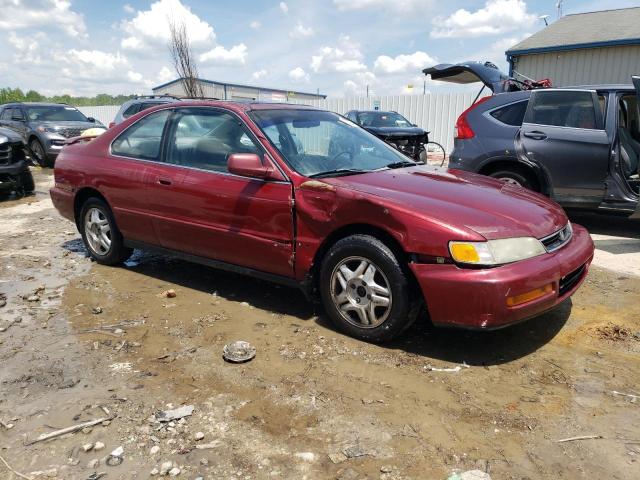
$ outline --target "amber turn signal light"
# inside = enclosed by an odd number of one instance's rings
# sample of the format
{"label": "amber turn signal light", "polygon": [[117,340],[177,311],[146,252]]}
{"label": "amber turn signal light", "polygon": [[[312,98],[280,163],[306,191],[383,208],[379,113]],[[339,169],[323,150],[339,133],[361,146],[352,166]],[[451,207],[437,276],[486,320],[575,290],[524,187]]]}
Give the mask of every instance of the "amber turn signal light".
{"label": "amber turn signal light", "polygon": [[542,297],[549,293],[553,292],[553,284],[548,284],[544,286],[530,291],[522,294],[513,296],[507,297],[506,302],[507,306],[511,307],[525,303]]}

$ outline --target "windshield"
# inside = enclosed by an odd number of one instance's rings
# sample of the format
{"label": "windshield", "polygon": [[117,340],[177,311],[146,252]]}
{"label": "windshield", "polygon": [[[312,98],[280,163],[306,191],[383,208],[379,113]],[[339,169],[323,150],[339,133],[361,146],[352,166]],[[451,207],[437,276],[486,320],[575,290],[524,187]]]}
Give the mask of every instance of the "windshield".
{"label": "windshield", "polygon": [[365,172],[385,168],[389,165],[401,162],[415,163],[383,141],[342,117],[329,111],[280,109],[252,111],[250,115],[292,168],[302,175],[309,176],[331,176],[332,171],[337,174]]}
{"label": "windshield", "polygon": [[74,107],[66,106],[62,105],[48,106],[39,105],[41,106],[26,106],[27,116],[30,121],[77,121],[88,122],[87,117]]}
{"label": "windshield", "polygon": [[362,127],[400,127],[405,128],[414,126],[409,121],[399,114],[394,112],[364,112],[357,114],[358,122]]}

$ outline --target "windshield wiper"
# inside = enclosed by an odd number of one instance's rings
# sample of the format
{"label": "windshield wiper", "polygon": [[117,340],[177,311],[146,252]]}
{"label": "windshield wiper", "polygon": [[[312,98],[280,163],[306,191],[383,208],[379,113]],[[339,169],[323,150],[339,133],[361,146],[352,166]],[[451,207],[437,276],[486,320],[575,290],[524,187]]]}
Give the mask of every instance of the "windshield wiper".
{"label": "windshield wiper", "polygon": [[386,167],[391,169],[407,167],[419,165],[423,165],[425,163],[422,161],[411,161],[405,160],[407,161],[400,161],[392,163],[386,165]]}
{"label": "windshield wiper", "polygon": [[309,178],[318,178],[331,177],[344,176],[348,175],[368,172],[368,170],[352,169],[347,169],[341,168],[343,169],[337,169],[321,172],[315,174],[309,175]]}

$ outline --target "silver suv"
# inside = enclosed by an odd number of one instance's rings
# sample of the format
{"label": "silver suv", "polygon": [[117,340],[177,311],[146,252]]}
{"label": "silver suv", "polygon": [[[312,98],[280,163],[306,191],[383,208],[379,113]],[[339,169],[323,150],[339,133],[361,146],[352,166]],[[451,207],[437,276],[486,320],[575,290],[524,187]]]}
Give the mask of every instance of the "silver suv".
{"label": "silver suv", "polygon": [[69,138],[80,136],[82,132],[88,129],[98,127],[105,128],[100,122],[91,117],[87,117],[75,107],[65,104],[29,102],[5,104],[0,106],[0,126],[12,130],[21,136],[29,148],[35,161],[42,166],[53,166],[57,156]]}
{"label": "silver suv", "polygon": [[131,116],[149,108],[162,104],[175,102],[179,100],[178,98],[168,95],[152,96],[139,96],[124,103],[119,110],[113,121],[109,123],[109,128],[122,122]]}

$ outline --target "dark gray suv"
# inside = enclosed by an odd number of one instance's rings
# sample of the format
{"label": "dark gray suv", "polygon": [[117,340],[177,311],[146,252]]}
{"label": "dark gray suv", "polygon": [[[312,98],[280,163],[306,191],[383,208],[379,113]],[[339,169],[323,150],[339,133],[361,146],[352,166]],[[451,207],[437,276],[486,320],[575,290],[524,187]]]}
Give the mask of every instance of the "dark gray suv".
{"label": "dark gray suv", "polygon": [[27,144],[32,153],[34,160],[42,166],[53,166],[55,159],[68,138],[80,136],[83,131],[91,128],[104,127],[100,122],[91,117],[87,117],[76,108],[65,104],[26,102],[0,105],[0,126],[12,130],[20,135]]}
{"label": "dark gray suv", "polygon": [[[439,66],[433,78],[458,83],[482,82],[495,94],[480,99],[461,114],[457,121],[454,148],[450,156],[449,167],[481,173],[532,189],[551,197],[563,206],[608,211],[640,218],[639,194],[640,120],[638,97],[640,90],[640,78],[633,77],[633,85],[602,85],[560,88],[536,88],[500,74],[498,78],[495,67],[489,72],[493,77],[487,76],[475,61],[464,64]],[[432,73],[434,68],[424,70],[428,74]]]}

